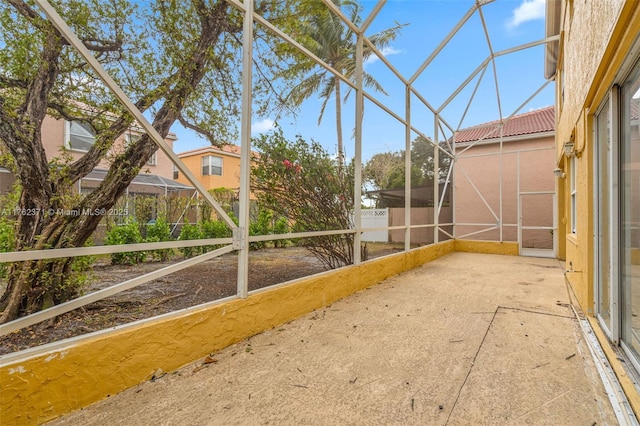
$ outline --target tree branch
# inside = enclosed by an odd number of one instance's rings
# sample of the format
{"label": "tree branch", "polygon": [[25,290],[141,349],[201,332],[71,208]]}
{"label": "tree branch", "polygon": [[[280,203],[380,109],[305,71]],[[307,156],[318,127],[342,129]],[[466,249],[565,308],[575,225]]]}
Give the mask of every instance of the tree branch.
{"label": "tree branch", "polygon": [[[133,122],[133,118],[128,114],[123,114],[110,125],[105,131],[101,133],[94,144],[85,155],[69,166],[67,178],[71,179],[71,182],[75,182],[92,171],[103,158],[113,144],[116,138],[128,130]],[[134,104],[139,111],[144,112],[165,95],[167,91],[179,77],[177,71],[163,80],[157,88],[151,91]]]}
{"label": "tree branch", "polygon": [[121,39],[117,39],[114,41],[109,41],[90,38],[86,38],[82,40],[82,41],[86,48],[95,52],[113,52],[120,51],[123,45],[123,41]]}
{"label": "tree branch", "polygon": [[41,17],[38,13],[22,0],[7,0],[9,4],[10,4],[15,8],[17,12],[24,16],[32,25],[46,33],[49,27],[48,22]]}
{"label": "tree branch", "polygon": [[[178,119],[190,94],[196,89],[204,76],[212,59],[212,48],[225,30],[229,6],[223,0],[209,9],[201,10],[201,34],[192,52],[186,60],[189,65],[178,70],[168,92],[157,90],[155,96],[164,97],[165,101],[154,118],[152,125],[162,137],[166,137],[172,124]],[[130,144],[123,154],[117,156],[100,185],[80,202],[80,208],[98,209],[112,207],[157,147],[146,133],[137,142]],[[70,245],[75,246],[82,245],[102,218],[88,215],[80,217],[74,225],[78,229],[71,238]],[[97,148],[100,141],[96,141],[90,152],[73,165],[75,178],[82,172],[88,173],[93,168],[90,160],[99,161],[102,156],[95,157],[104,147]],[[127,129],[133,119],[126,113],[118,119],[105,133],[105,140],[112,140]],[[149,102],[152,97],[146,97],[135,105],[140,109],[146,109],[156,102]],[[141,105],[144,99],[147,105]]]}
{"label": "tree branch", "polygon": [[210,132],[205,129],[194,124],[186,120],[182,113],[181,113],[178,118],[179,123],[186,128],[194,131],[202,135],[207,138],[212,146],[220,147],[229,144],[226,142],[220,142],[216,141],[214,135]]}
{"label": "tree branch", "polygon": [[25,89],[28,87],[28,83],[26,80],[14,79],[9,78],[0,75],[0,87],[8,88],[9,87],[20,88]]}

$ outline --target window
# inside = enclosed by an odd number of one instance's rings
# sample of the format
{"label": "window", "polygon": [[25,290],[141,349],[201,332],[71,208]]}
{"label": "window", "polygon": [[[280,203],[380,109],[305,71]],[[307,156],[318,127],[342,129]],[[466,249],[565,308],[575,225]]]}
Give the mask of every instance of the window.
{"label": "window", "polygon": [[66,132],[67,134],[65,147],[72,150],[87,152],[95,144],[95,132],[91,126],[87,123],[76,121],[66,121]]}
{"label": "window", "polygon": [[213,175],[222,176],[222,158],[214,156],[203,156],[202,159],[202,175]]}
{"label": "window", "polygon": [[576,161],[575,157],[570,159],[570,206],[571,220],[570,224],[571,228],[571,233],[576,234],[577,208],[576,201]]}
{"label": "window", "polygon": [[[125,138],[126,146],[130,146],[129,145],[138,141],[142,135],[138,134],[126,133]],[[157,165],[157,149],[151,156],[147,162],[146,164],[149,165]]]}
{"label": "window", "polygon": [[176,165],[174,163],[173,168],[173,179],[178,179],[179,177],[179,171]]}

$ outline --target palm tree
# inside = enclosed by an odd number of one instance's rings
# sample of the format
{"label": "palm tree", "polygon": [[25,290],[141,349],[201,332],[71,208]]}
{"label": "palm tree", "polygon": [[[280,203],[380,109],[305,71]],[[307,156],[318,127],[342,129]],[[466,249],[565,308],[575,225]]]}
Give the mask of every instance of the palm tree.
{"label": "palm tree", "polygon": [[[354,31],[332,12],[327,9],[320,13],[314,14],[310,20],[303,25],[303,44],[314,54],[337,71],[351,80],[355,80],[356,58],[356,41]],[[322,102],[318,123],[320,124],[329,99],[333,96],[335,100],[338,159],[341,169],[344,163],[344,153],[342,133],[341,106],[342,97],[341,88],[341,80],[332,73],[316,64],[311,67],[303,63],[307,71],[301,83],[292,89],[286,97],[287,102],[297,107],[318,91]],[[397,23],[394,27],[387,29],[368,37],[372,44],[379,50],[384,49],[395,39],[403,25]],[[356,26],[360,26],[362,6],[356,0],[332,0],[335,5],[342,8],[346,15]],[[387,94],[379,83],[369,74],[364,72],[363,81],[366,86],[382,93]],[[365,60],[374,52],[366,43],[363,50],[363,56]],[[344,97],[345,102],[351,90],[349,88]]]}

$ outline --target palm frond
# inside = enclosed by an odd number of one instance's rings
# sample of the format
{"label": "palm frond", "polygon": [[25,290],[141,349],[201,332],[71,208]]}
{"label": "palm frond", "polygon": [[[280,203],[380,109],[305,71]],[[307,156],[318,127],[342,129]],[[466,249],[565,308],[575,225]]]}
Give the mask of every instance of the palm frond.
{"label": "palm frond", "polygon": [[299,106],[314,93],[316,93],[325,80],[326,71],[323,70],[312,74],[303,80],[289,92],[285,99],[287,103],[295,106]]}
{"label": "palm frond", "polygon": [[[370,42],[379,50],[381,50],[389,46],[390,42],[395,40],[399,34],[402,28],[409,24],[400,24],[396,22],[395,26],[381,31],[368,37]],[[371,51],[369,47],[365,45],[365,55],[367,50],[368,50],[371,55]]]}
{"label": "palm frond", "polygon": [[[338,16],[327,9],[309,19],[308,25],[304,25],[304,45],[316,56],[342,74],[348,79],[353,81],[355,77],[355,55],[356,51],[355,34],[347,24]],[[322,70],[304,78],[299,85],[292,89],[287,100],[299,106],[302,102],[316,93],[322,101],[318,122],[320,124],[329,100],[335,95],[335,86],[340,83],[337,77],[322,68]],[[395,26],[381,31],[368,38],[376,49],[381,50],[389,46],[392,41],[396,39],[402,28],[407,24],[400,24],[396,22]],[[363,21],[361,16],[363,8],[357,0],[332,0],[335,5],[341,8],[347,18],[357,26]],[[366,72],[363,75],[363,85],[376,91],[387,94],[382,85]],[[364,59],[368,58],[374,51],[365,43],[363,54]],[[347,102],[352,89],[348,87],[341,102]]]}
{"label": "palm frond", "polygon": [[368,73],[367,72],[363,72],[363,85],[371,88],[378,92],[385,94],[383,95],[388,95],[388,94],[376,79]]}
{"label": "palm frond", "polygon": [[338,85],[339,83],[336,76],[327,79],[327,83],[323,86],[322,90],[319,95],[323,102],[322,102],[318,120],[318,125],[320,125],[323,117],[324,112],[329,100],[334,92],[336,82]]}

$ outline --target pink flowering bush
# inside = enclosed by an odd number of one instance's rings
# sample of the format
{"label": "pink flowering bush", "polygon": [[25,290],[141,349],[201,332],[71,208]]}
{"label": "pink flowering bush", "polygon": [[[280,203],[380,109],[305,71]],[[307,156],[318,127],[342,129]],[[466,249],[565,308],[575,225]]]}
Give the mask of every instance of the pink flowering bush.
{"label": "pink flowering bush", "polygon": [[[298,135],[293,141],[286,140],[280,128],[267,134],[263,134],[253,140],[253,146],[261,155],[255,158],[252,173],[251,186],[261,208],[266,208],[288,219],[293,225],[293,232],[335,230],[351,229],[351,215],[353,210],[354,190],[353,165],[342,166],[318,143],[314,141],[308,142]],[[335,268],[353,263],[353,234],[343,234],[300,239],[298,244],[303,245],[315,255],[329,268]]]}

